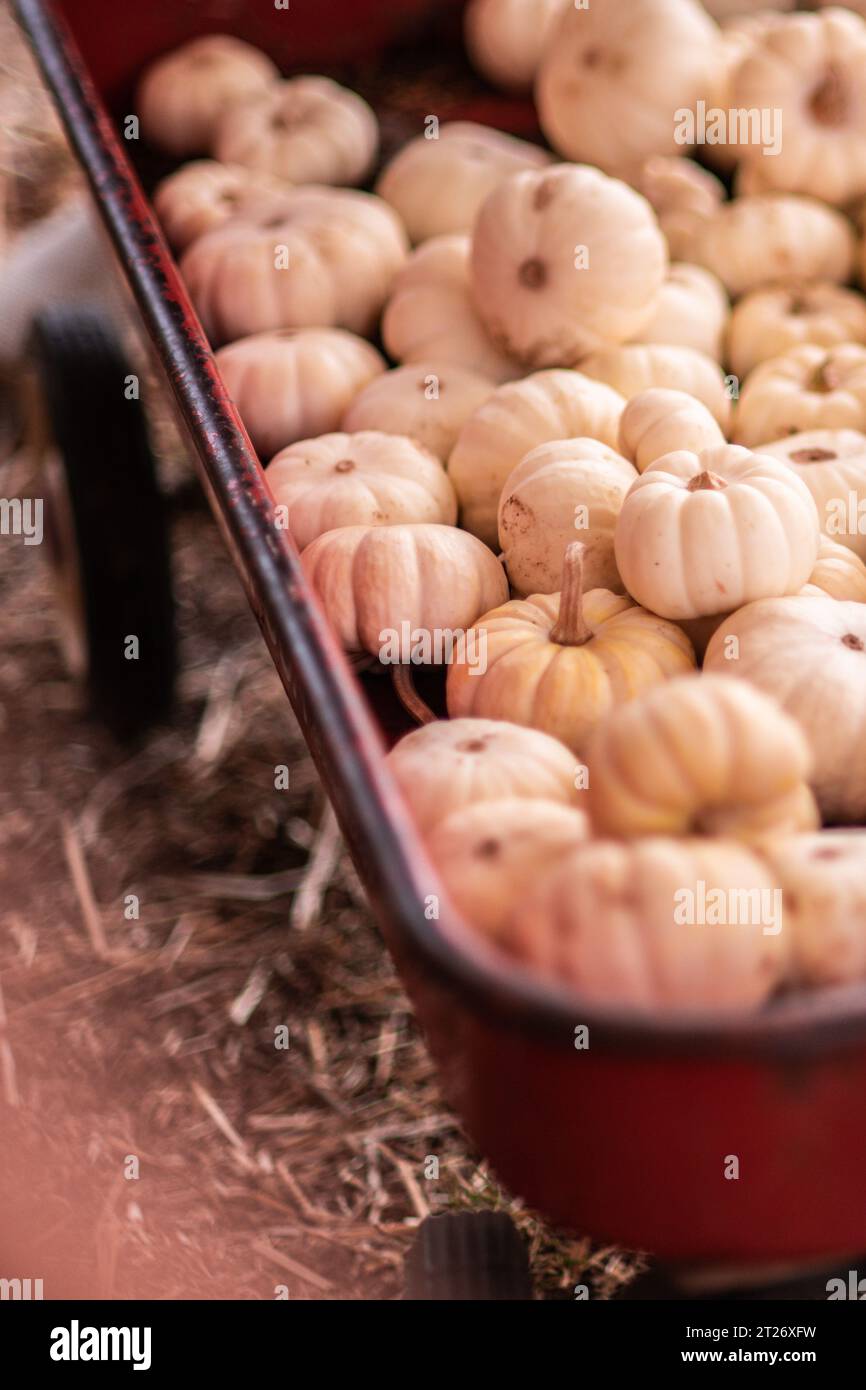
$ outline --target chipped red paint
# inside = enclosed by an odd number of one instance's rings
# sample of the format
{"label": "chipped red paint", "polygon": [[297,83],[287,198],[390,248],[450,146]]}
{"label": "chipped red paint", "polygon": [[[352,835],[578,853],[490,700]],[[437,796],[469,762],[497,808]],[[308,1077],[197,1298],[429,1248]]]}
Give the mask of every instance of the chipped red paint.
{"label": "chipped red paint", "polygon": [[[120,18],[114,0],[65,0],[70,30],[47,0],[14,0],[82,164],[178,406],[208,497],[338,816],[386,939],[406,981],[449,1091],[473,1137],[508,1184],[557,1223],[676,1259],[758,1261],[845,1253],[866,1247],[866,1204],[862,1199],[866,1150],[866,989],[817,993],[746,1017],[658,1023],[634,1015],[595,1010],[491,957],[463,929],[443,897],[440,921],[425,919],[424,897],[441,890],[382,760],[382,742],[364,700],[304,580],[296,551],[272,524],[272,503],[258,461],[217,372],[206,341],[146,201],[81,59],[77,37],[104,83],[124,84],[147,57],[176,41],[180,15],[198,32],[215,27],[235,30],[233,2],[192,7],[177,0],[125,8]],[[334,37],[329,17],[349,6],[316,0],[310,50],[293,56],[310,62]],[[726,1154],[740,1156],[740,1181],[723,1180]],[[574,1050],[574,1028],[588,1025],[590,1049]],[[387,30],[400,5],[377,2]],[[384,30],[369,28],[374,48]]]}

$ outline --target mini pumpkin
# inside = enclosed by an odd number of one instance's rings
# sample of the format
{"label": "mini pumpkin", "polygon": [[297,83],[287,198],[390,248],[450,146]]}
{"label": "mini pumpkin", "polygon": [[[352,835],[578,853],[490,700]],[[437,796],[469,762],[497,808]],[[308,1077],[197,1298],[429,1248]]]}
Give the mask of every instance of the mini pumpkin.
{"label": "mini pumpkin", "polygon": [[494,391],[494,384],[482,375],[448,363],[418,363],[397,368],[373,379],[352,401],[344,415],[343,428],[350,432],[373,429],[411,436],[443,461],[447,459],[465,420]]}
{"label": "mini pumpkin", "polygon": [[347,190],[308,187],[290,191],[290,213],[275,220],[266,217],[243,223],[230,223],[197,239],[181,257],[181,271],[209,338],[217,344],[262,331],[280,328],[339,326],[364,335],[372,330],[407,251],[405,234],[391,208],[373,195]]}
{"label": "mini pumpkin", "polygon": [[[476,538],[451,526],[435,524],[351,525],[322,534],[303,551],[302,564],[345,650],[366,653],[393,661],[395,654],[409,660],[412,653],[404,653],[403,630],[428,638],[431,651],[438,655],[435,638],[444,641],[444,634],[469,629],[479,615],[507,598],[508,589],[504,571],[495,556]],[[443,645],[441,661],[448,656]]]}
{"label": "mini pumpkin", "polygon": [[665,387],[684,392],[704,404],[724,431],[729,427],[731,415],[731,404],[718,363],[692,348],[656,344],[646,345],[629,344],[593,354],[580,360],[579,369],[584,375],[605,382],[628,400],[654,387]]}
{"label": "mini pumpkin", "polygon": [[715,418],[703,403],[684,391],[654,387],[632,396],[623,410],[620,422],[619,445],[621,453],[633,460],[638,472],[642,472],[657,459],[675,450],[687,450],[694,453],[725,443],[724,435]]}
{"label": "mini pumpkin", "polygon": [[622,177],[632,177],[649,155],[684,153],[684,144],[679,144],[675,111],[691,108],[710,91],[720,58],[721,44],[717,27],[696,0],[629,0],[627,21],[619,7],[595,4],[566,10],[543,55],[534,91],[542,130],[550,142],[566,159],[591,164]]}
{"label": "mini pumpkin", "polygon": [[219,118],[244,98],[267,90],[279,77],[279,70],[264,53],[237,38],[216,34],[194,39],[163,56],[149,66],[137,88],[135,103],[143,133],[150,142],[174,156],[180,157],[209,152]]}
{"label": "mini pumpkin", "polygon": [[648,691],[615,712],[599,726],[588,752],[589,774],[587,805],[595,833],[615,837],[703,834],[729,836],[747,841],[759,840],[769,834],[811,829],[819,823],[814,799],[808,785],[812,756],[806,739],[794,719],[784,714],[775,701],[743,680],[703,674],[685,676]]}
{"label": "mini pumpkin", "polygon": [[286,527],[301,550],[321,535],[341,527],[390,526],[400,523],[440,523],[452,527],[456,519],[456,498],[440,462],[411,438],[367,430],[356,434],[334,433],[294,443],[277,454],[265,472],[277,504],[286,509]]}
{"label": "mini pumpkin", "polygon": [[472,292],[477,309],[495,343],[506,353],[529,367],[572,365],[583,355],[634,336],[649,320],[667,269],[667,246],[648,202],[625,184],[584,166],[559,165],[543,170],[514,174],[502,181],[483,201],[473,228],[471,262]]}
{"label": "mini pumpkin", "polygon": [[569,0],[470,0],[464,15],[464,33],[467,50],[474,67],[494,85],[509,91],[525,92],[531,88],[544,48]]}
{"label": "mini pumpkin", "polygon": [[502,930],[526,885],[547,875],[558,861],[587,835],[587,820],[581,811],[559,802],[534,800],[529,808],[525,799],[505,797],[494,802],[474,803],[453,812],[433,828],[427,840],[427,849],[454,904],[466,920],[493,941]]}
{"label": "mini pumpkin", "polygon": [[506,798],[515,798],[527,803],[527,817],[536,801],[575,806],[580,795],[576,788],[576,767],[574,755],[555,739],[546,734],[499,720],[473,719],[438,720],[408,734],[390,752],[386,761],[418,827],[427,835],[455,811],[484,803],[493,817],[496,803]]}
{"label": "mini pumpkin", "polygon": [[470,242],[469,237],[456,235],[431,239],[413,252],[395,279],[382,321],[382,338],[388,353],[399,362],[409,363],[438,361],[473,370],[499,383],[521,376],[521,367],[495,346],[482,323],[471,300],[469,272]]}
{"label": "mini pumpkin", "polygon": [[680,628],[634,605],[631,600],[601,588],[583,592],[582,544],[575,542],[565,554],[561,594],[536,594],[527,599],[511,601],[478,618],[479,644],[486,658],[483,671],[461,659],[450,665],[447,681],[447,705],[450,715],[501,718],[546,731],[580,755],[584,752],[594,729],[616,704],[634,698],[647,688],[694,668],[692,647]]}
{"label": "mini pumpkin", "polygon": [[741,677],[773,697],[801,725],[813,753],[812,786],[825,820],[843,823],[861,823],[866,817],[866,605],[810,596],[796,596],[751,603],[732,614],[716,631],[707,648],[704,670]]}
{"label": "mini pumpkin", "polygon": [[675,261],[688,261],[696,230],[705,219],[712,216],[725,198],[725,188],[716,176],[691,160],[671,155],[655,155],[646,160],[641,167],[635,186],[647,198],[657,215],[661,229],[667,240],[670,254]]}
{"label": "mini pumpkin", "polygon": [[845,343],[866,343],[866,299],[853,291],[833,284],[819,282],[811,284],[755,290],[742,298],[732,311],[727,333],[727,356],[731,371],[742,379],[762,362],[783,355],[804,344],[814,344],[826,349]]}
{"label": "mini pumpkin", "polygon": [[373,165],[378,147],[378,124],[373,111],[360,96],[326,77],[300,76],[274,84],[233,106],[217,124],[214,140],[215,156],[221,161],[261,170],[296,183],[351,185],[362,183]]}
{"label": "mini pumpkin", "polygon": [[215,357],[224,381],[240,413],[256,450],[265,461],[290,443],[337,430],[347,405],[366,384],[386,370],[380,354],[368,343],[343,329],[284,329],[243,338],[219,350]]}
{"label": "mini pumpkin", "polygon": [[808,581],[800,593],[827,596],[840,600],[866,603],[866,565],[860,557],[847,547],[822,534],[820,538],[817,560]]}
{"label": "mini pumpkin", "polygon": [[808,580],[817,556],[819,531],[814,501],[805,484],[779,461],[727,444],[694,454],[684,451],[668,454],[652,463],[633,485],[622,506],[615,530],[615,557],[625,588],[640,604],[669,619],[693,618],[728,611],[761,597],[796,593]]}
{"label": "mini pumpkin", "polygon": [[629,843],[591,840],[571,851],[517,906],[514,915],[497,936],[497,944],[535,973],[576,989],[583,1001],[599,1005],[651,1011],[672,1010],[694,1015],[711,1010],[740,1010],[758,1007],[787,979],[789,941],[773,919],[775,881],[769,869],[745,846],[729,840],[650,838]]}
{"label": "mini pumpkin", "polygon": [[759,365],[750,375],[741,393],[735,421],[734,436],[737,442],[752,447],[780,439],[784,435],[824,429],[866,431],[866,347],[851,343],[827,349],[809,343]]}
{"label": "mini pumpkin", "polygon": [[866,434],[854,429],[819,429],[793,434],[760,447],[761,452],[779,459],[793,468],[809,489],[814,499],[822,532],[866,561]]}
{"label": "mini pumpkin", "polygon": [[793,982],[811,987],[849,983],[866,979],[866,832],[851,829],[781,837],[765,846],[762,853],[782,888],[785,930],[792,948]]}
{"label": "mini pumpkin", "polygon": [[742,196],[720,206],[716,213],[700,222],[688,258],[716,274],[734,299],[766,285],[818,280],[844,284],[850,278],[854,261],[854,232],[846,218],[813,198],[781,194]]}
{"label": "mini pumpkin", "polygon": [[501,491],[510,473],[529,451],[547,441],[589,436],[615,449],[624,400],[616,391],[579,373],[567,370],[548,370],[499,387],[465,422],[448,463],[448,471],[459,498],[462,525],[491,545],[496,545],[498,532],[497,515]]}
{"label": "mini pumpkin", "polygon": [[499,544],[512,588],[519,596],[554,593],[560,589],[563,561],[570,545],[579,539],[583,546],[584,587],[623,591],[614,557],[613,534],[621,503],[637,475],[633,465],[597,440],[580,438],[550,442],[530,451],[507,478],[502,490],[498,513]]}
{"label": "mini pumpkin", "polygon": [[669,267],[667,277],[659,292],[652,316],[633,341],[638,343],[667,345],[695,350],[716,361],[721,361],[730,311],[727,293],[718,278],[702,267],[676,262]]}
{"label": "mini pumpkin", "polygon": [[485,197],[509,174],[550,164],[551,156],[539,147],[489,127],[469,122],[450,122],[435,128],[435,133],[422,135],[404,145],[384,169],[376,184],[376,193],[390,203],[400,216],[412,241],[416,243],[441,235],[470,233],[478,210]]}
{"label": "mini pumpkin", "polygon": [[232,220],[255,220],[283,217],[289,210],[290,187],[284,182],[268,174],[234,165],[224,165],[211,160],[199,160],[185,165],[162,181],[156,188],[153,201],[167,239],[175,251],[182,251],[198,237]]}

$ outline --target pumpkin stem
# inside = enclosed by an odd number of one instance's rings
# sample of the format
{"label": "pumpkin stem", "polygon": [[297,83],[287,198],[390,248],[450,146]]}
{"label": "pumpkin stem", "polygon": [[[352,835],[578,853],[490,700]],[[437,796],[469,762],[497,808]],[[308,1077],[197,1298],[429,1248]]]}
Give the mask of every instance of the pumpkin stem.
{"label": "pumpkin stem", "polygon": [[559,612],[557,620],[550,632],[550,641],[563,646],[579,646],[585,644],[594,634],[585,619],[583,612],[583,585],[585,545],[581,542],[572,542],[567,548],[563,562]]}
{"label": "pumpkin stem", "polygon": [[704,471],[691,478],[687,485],[687,490],[691,492],[702,490],[722,490],[727,486],[727,482],[719,476],[709,471]]}
{"label": "pumpkin stem", "polygon": [[395,692],[404,708],[419,725],[436,722],[437,717],[415,689],[411,663],[392,665],[392,679]]}

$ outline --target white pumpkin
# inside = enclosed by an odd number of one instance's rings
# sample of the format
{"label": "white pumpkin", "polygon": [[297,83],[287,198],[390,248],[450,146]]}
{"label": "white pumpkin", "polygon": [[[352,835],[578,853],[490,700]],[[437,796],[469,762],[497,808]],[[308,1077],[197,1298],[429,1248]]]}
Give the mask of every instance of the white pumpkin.
{"label": "white pumpkin", "polygon": [[348,190],[310,187],[290,191],[290,212],[280,219],[228,224],[197,239],[181,257],[181,272],[207,334],[217,344],[258,332],[287,327],[342,327],[363,335],[371,332],[407,251],[405,235],[393,210],[372,195]]}
{"label": "white pumpkin", "polygon": [[701,222],[714,214],[725,198],[725,187],[716,176],[691,160],[671,155],[653,155],[641,166],[635,186],[647,198],[657,215],[661,229],[667,240],[670,254],[674,260],[688,261],[695,233]]}
{"label": "white pumpkin", "polygon": [[724,435],[715,418],[703,403],[684,391],[654,387],[632,396],[625,407],[620,420],[619,439],[620,453],[633,460],[638,472],[642,472],[654,461],[671,452],[682,450],[698,453],[705,449],[724,444]]}
{"label": "white pumpkin", "polygon": [[821,531],[866,561],[866,433],[850,429],[819,429],[793,434],[760,447],[761,452],[776,457],[794,469],[809,489],[815,501]]}
{"label": "white pumpkin", "polygon": [[613,450],[593,439],[577,438],[546,443],[528,453],[506,479],[499,502],[498,517],[499,544],[512,588],[520,596],[559,592],[565,551],[576,539],[583,542],[584,585],[588,589],[602,588],[622,592],[622,586],[615,563],[613,539],[615,523],[623,500],[637,475],[634,466]]}
{"label": "white pumpkin", "polygon": [[648,321],[667,268],[667,247],[649,203],[627,185],[585,166],[557,165],[543,171],[518,173],[502,181],[480,206],[472,237],[471,271],[474,302],[491,336],[504,352],[531,367],[571,365],[588,352],[632,338]]}
{"label": "white pumpkin", "polygon": [[185,165],[159,183],[154,193],[153,202],[167,239],[175,251],[182,251],[199,236],[232,220],[257,220],[281,217],[289,211],[290,186],[268,174],[234,165],[224,165],[211,160],[199,160]]}
{"label": "white pumpkin", "polygon": [[385,371],[385,364],[379,353],[368,343],[343,329],[282,329],[243,338],[219,350],[216,359],[220,372],[258,453],[265,461],[288,444],[337,430],[347,405],[366,384]]}
{"label": "white pumpkin", "polygon": [[285,513],[284,525],[301,550],[310,545],[317,537],[341,527],[389,526],[404,523],[440,523],[450,526],[456,522],[456,498],[439,460],[408,437],[367,431],[355,434],[335,433],[294,443],[277,454],[266,470],[266,477],[277,504]]}
{"label": "white pumpkin", "polygon": [[766,285],[816,280],[844,283],[850,278],[854,260],[854,233],[846,218],[815,199],[783,194],[770,194],[737,198],[721,206],[714,215],[700,222],[688,258],[713,272],[735,298]]}
{"label": "white pumpkin", "polygon": [[744,109],[762,108],[780,112],[781,139],[768,157],[758,145],[742,145],[739,152],[748,165],[758,165],[764,185],[783,191],[806,193],[841,206],[866,192],[866,109],[861,98],[866,77],[866,24],[861,17],[836,8],[822,14],[799,14],[785,18],[756,40],[735,73],[733,85],[734,106]]}
{"label": "white pumpkin", "polygon": [[866,565],[854,551],[822,534],[819,543],[818,555],[808,582],[800,592],[804,595],[810,594],[822,597],[828,596],[840,600],[866,603]]}
{"label": "white pumpkin", "polygon": [[728,296],[720,281],[710,271],[683,262],[670,265],[666,279],[659,292],[651,318],[633,340],[637,343],[670,345],[695,350],[715,361],[722,361],[725,335],[730,313]]}
{"label": "white pumpkin", "polygon": [[431,239],[413,252],[395,279],[382,321],[382,338],[389,355],[401,363],[437,361],[472,370],[498,383],[510,380],[522,374],[520,366],[495,346],[483,325],[471,300],[469,272],[470,242],[469,237],[456,235]]}
{"label": "white pumpkin", "polygon": [[539,147],[489,127],[469,122],[450,122],[434,128],[433,135],[424,134],[404,145],[386,166],[376,183],[376,192],[396,210],[405,225],[411,241],[417,243],[442,235],[470,233],[480,205],[488,194],[509,174],[550,164],[551,156]]}
{"label": "white pumpkin", "polygon": [[349,405],[343,417],[343,428],[348,431],[379,430],[412,437],[444,462],[452,451],[460,430],[473,411],[493,393],[494,383],[479,374],[447,363],[418,363],[397,368],[371,380]]}
{"label": "white pumpkin", "polygon": [[832,986],[866,979],[866,832],[859,830],[824,831],[818,833],[781,837],[762,848],[762,855],[782,888],[784,928],[792,949],[794,983],[809,986]]}
{"label": "white pumpkin", "polygon": [[533,800],[530,808],[520,797],[504,797],[495,801],[471,804],[453,812],[433,828],[427,840],[427,849],[454,904],[467,922],[494,940],[510,917],[516,901],[530,883],[546,876],[560,859],[588,835],[586,817],[575,808],[554,801]]}
{"label": "white pumpkin", "polygon": [[497,516],[500,493],[510,473],[529,451],[548,441],[589,436],[615,449],[624,400],[616,391],[577,372],[551,369],[499,387],[465,422],[448,462],[448,471],[459,498],[462,525],[491,545],[496,545],[498,532]]}
{"label": "white pumpkin", "polygon": [[322,76],[300,76],[275,84],[231,107],[217,125],[214,142],[215,155],[220,161],[262,170],[297,183],[348,185],[363,183],[375,160],[379,139],[377,119],[369,106],[359,95]]}
{"label": "white pumpkin", "polygon": [[603,382],[612,387],[628,400],[652,388],[668,388],[683,392],[704,403],[724,432],[730,427],[731,403],[719,365],[711,358],[693,348],[661,345],[629,344],[592,354],[580,360],[579,369],[584,375]]}
{"label": "white pumpkin", "polygon": [[808,580],[817,555],[819,532],[816,508],[809,490],[791,469],[775,460],[736,446],[724,445],[693,454],[683,450],[658,459],[636,480],[623,503],[615,530],[615,557],[625,588],[641,605],[669,619],[693,618],[727,611],[763,597],[796,593]]}
{"label": "white pumpkin", "polygon": [[733,309],[728,327],[727,356],[731,371],[742,380],[757,365],[805,344],[829,348],[845,343],[866,343],[866,299],[854,291],[829,283],[817,282],[799,286],[775,287],[756,290],[743,297]]}
{"label": "white pumpkin", "polygon": [[279,78],[279,71],[271,59],[254,47],[229,35],[213,34],[191,40],[158,59],[148,67],[137,88],[135,104],[143,134],[150,142],[177,158],[210,151],[217,123],[223,113],[248,96],[265,91]]}
{"label": "white pumpkin", "polygon": [[534,884],[497,937],[497,944],[536,974],[574,988],[584,1003],[646,1011],[674,1010],[697,1018],[709,1011],[757,1008],[785,981],[788,969],[788,940],[762,910],[773,903],[774,878],[769,869],[745,846],[732,841],[697,837],[690,839],[650,838],[628,843],[592,839],[579,846]]}
{"label": "white pumpkin", "polygon": [[749,842],[759,842],[769,835],[816,828],[819,823],[815,802],[807,784],[811,768],[811,751],[800,726],[771,699],[746,681],[714,675],[688,674],[638,692],[636,699],[617,707],[597,728],[588,750],[589,776],[586,805],[596,834],[615,837],[703,834],[729,836]]}
{"label": "white pumpkin", "polygon": [[648,155],[684,153],[685,143],[678,140],[677,110],[690,109],[711,90],[722,52],[718,29],[696,0],[628,0],[627,14],[618,6],[592,3],[589,7],[569,7],[551,38],[540,65],[535,90],[540,123],[550,143],[567,159],[589,163],[623,177],[633,177]]}
{"label": "white pumpkin", "polygon": [[826,349],[810,343],[756,366],[749,376],[741,393],[735,419],[734,438],[738,442],[753,448],[786,435],[821,429],[866,431],[866,346],[848,344]]}
{"label": "white pumpkin", "polygon": [[751,603],[731,615],[717,630],[707,648],[703,670],[741,677],[777,699],[780,705],[800,724],[810,744],[813,756],[812,785],[825,821],[861,824],[866,818],[866,604],[799,595]]}
{"label": "white pumpkin", "polygon": [[509,91],[525,91],[531,88],[544,48],[569,0],[470,0],[464,14],[464,32],[467,51],[475,68],[494,85]]}
{"label": "white pumpkin", "polygon": [[577,767],[574,755],[550,735],[499,720],[455,719],[430,723],[406,735],[390,752],[386,761],[418,827],[428,835],[453,812],[484,803],[493,817],[497,802],[515,797],[526,803],[528,817],[535,802],[553,802],[574,807],[580,795],[575,786]]}

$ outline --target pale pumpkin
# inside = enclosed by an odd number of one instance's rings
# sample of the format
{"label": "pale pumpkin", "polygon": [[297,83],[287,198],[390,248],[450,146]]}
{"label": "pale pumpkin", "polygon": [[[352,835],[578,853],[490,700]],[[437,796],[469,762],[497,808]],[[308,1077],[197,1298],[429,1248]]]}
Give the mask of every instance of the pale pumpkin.
{"label": "pale pumpkin", "polygon": [[508,589],[504,571],[495,556],[476,538],[452,526],[435,524],[351,525],[319,535],[302,553],[302,564],[344,648],[351,652],[366,652],[393,661],[395,646],[403,654],[403,627],[429,641],[435,657],[439,655],[435,643],[449,633],[470,628],[479,615],[507,598]]}
{"label": "pale pumpkin", "polygon": [[713,215],[725,198],[724,186],[716,176],[691,160],[671,155],[653,155],[641,166],[635,186],[647,198],[657,215],[661,229],[667,240],[670,254],[675,261],[688,261],[696,230],[702,221]]}
{"label": "pale pumpkin", "polygon": [[471,300],[469,271],[470,241],[467,236],[454,236],[432,238],[413,252],[395,279],[382,319],[382,338],[389,355],[401,363],[438,361],[473,370],[498,383],[510,380],[522,374],[520,366],[495,346],[482,323]]}
{"label": "pale pumpkin", "polygon": [[723,445],[694,454],[684,450],[663,456],[638,477],[623,503],[615,529],[615,557],[626,590],[643,606],[671,619],[693,618],[728,611],[758,598],[796,593],[808,580],[817,556],[819,531],[815,504],[807,487],[792,470],[776,460],[736,446]]}
{"label": "pale pumpkin", "polygon": [[805,344],[829,348],[845,343],[866,343],[866,299],[853,291],[833,284],[818,282],[799,286],[778,287],[755,290],[741,299],[731,313],[727,337],[727,358],[731,371],[742,379],[761,363]]}
{"label": "pale pumpkin", "polygon": [[785,435],[825,429],[866,431],[866,347],[853,343],[825,349],[810,343],[758,365],[749,376],[741,393],[735,421],[734,437],[737,442],[752,447],[780,439]]}
{"label": "pale pumpkin", "polygon": [[262,218],[246,223],[230,223],[197,239],[181,257],[181,272],[208,336],[218,344],[254,333],[279,328],[339,326],[363,335],[371,332],[407,252],[406,236],[393,210],[374,196],[349,190],[311,187],[291,190],[289,214],[276,219]]}
{"label": "pale pumpkin", "polygon": [[815,987],[850,983],[866,979],[866,831],[850,829],[783,837],[764,846],[763,856],[782,888],[785,931],[791,946],[793,979],[796,984]]}
{"label": "pale pumpkin", "polygon": [[730,307],[727,293],[718,278],[701,267],[683,263],[674,263],[669,268],[667,276],[658,294],[652,315],[644,327],[632,340],[637,343],[670,345],[695,350],[715,361],[722,361],[725,335],[730,315]]}
{"label": "pale pumpkin", "polygon": [[243,338],[217,351],[216,361],[227,388],[239,411],[256,450],[266,462],[281,448],[295,442],[339,429],[346,406],[366,384],[385,371],[385,363],[376,349],[360,338],[342,329],[284,329]]}
{"label": "pale pumpkin", "polygon": [[506,797],[494,801],[471,804],[450,814],[432,829],[425,844],[450,898],[465,920],[493,941],[501,932],[526,886],[547,876],[560,859],[588,835],[586,816],[574,807],[551,801],[534,800],[529,808],[525,799]]}
{"label": "pale pumpkin", "polygon": [[522,92],[531,89],[545,46],[569,0],[470,0],[464,15],[464,34],[467,51],[475,68],[494,85],[508,91]]}
{"label": "pale pumpkin", "polygon": [[769,869],[746,846],[729,840],[652,838],[626,843],[592,839],[574,849],[531,889],[497,939],[497,944],[536,974],[574,988],[583,1003],[656,1012],[673,1010],[703,1018],[710,1011],[756,1009],[785,981],[788,968],[788,940],[773,918],[775,880]]}
{"label": "pale pumpkin", "polygon": [[821,14],[802,14],[786,17],[758,38],[738,67],[733,82],[733,105],[743,109],[766,108],[779,112],[783,136],[771,157],[765,157],[759,145],[741,145],[740,156],[749,165],[758,165],[764,185],[783,191],[806,193],[841,206],[866,192],[866,109],[861,98],[866,81],[866,24],[861,17],[836,8]]}
{"label": "pale pumpkin", "polygon": [[814,499],[822,532],[866,561],[866,434],[854,429],[819,429],[793,434],[760,447],[761,452],[776,457],[793,468],[809,489]]}
{"label": "pale pumpkin", "polygon": [[503,799],[518,799],[526,804],[528,819],[536,802],[575,806],[581,793],[577,789],[575,756],[548,734],[497,720],[475,719],[438,720],[408,734],[388,753],[387,765],[405,799],[416,824],[426,836],[455,811],[484,803],[494,824],[496,804]]}
{"label": "pale pumpkin", "polygon": [[705,354],[688,347],[630,344],[595,353],[581,359],[578,366],[583,374],[612,387],[628,400],[654,387],[674,389],[688,394],[707,407],[723,431],[727,431],[731,417],[731,403],[719,365]]}
{"label": "pale pumpkin", "polygon": [[578,539],[583,545],[584,587],[591,589],[603,588],[623,592],[614,557],[613,537],[616,518],[624,498],[637,475],[632,464],[596,439],[579,438],[550,442],[530,451],[509,475],[503,487],[498,510],[499,545],[511,585],[517,595],[551,594],[560,589],[563,562],[568,547]]}
{"label": "pale pumpkin", "polygon": [[350,432],[373,429],[411,436],[443,461],[447,459],[467,418],[494,391],[494,383],[478,373],[447,363],[428,362],[413,364],[397,368],[373,379],[348,406],[343,417],[343,428]]}
{"label": "pale pumpkin", "polygon": [[743,196],[721,206],[716,213],[701,222],[689,252],[689,260],[704,266],[720,279],[734,299],[766,285],[818,280],[843,283],[849,280],[853,268],[855,247],[853,228],[843,215],[812,198],[782,194]]}
{"label": "pale pumpkin", "polygon": [[847,547],[832,540],[827,535],[821,535],[819,543],[818,556],[808,582],[800,592],[805,595],[827,596],[839,600],[866,603],[866,565],[860,557]]}
{"label": "pale pumpkin", "polygon": [[216,34],[194,39],[158,59],[148,67],[137,88],[135,103],[143,135],[154,145],[177,158],[210,151],[219,119],[242,99],[267,90],[279,77],[278,69],[266,54],[233,36]]}
{"label": "pale pumpkin", "polygon": [[685,143],[678,142],[677,110],[690,109],[711,90],[721,53],[719,31],[696,0],[628,0],[628,8],[603,4],[567,8],[545,51],[536,78],[535,93],[540,123],[548,140],[567,160],[584,161],[621,177],[632,178],[649,155],[685,153]]}
{"label": "pale pumpkin", "polygon": [[472,236],[471,275],[473,300],[491,337],[503,351],[529,367],[568,366],[591,351],[632,338],[648,322],[667,270],[667,247],[648,201],[623,183],[585,166],[557,165],[545,170],[514,174],[502,181],[485,199],[477,215]]}
{"label": "pale pumpkin", "polygon": [[684,391],[654,387],[634,395],[626,404],[620,420],[619,439],[620,453],[633,460],[638,472],[642,472],[657,459],[676,450],[687,450],[694,453],[725,443],[724,436],[715,418],[703,403]]}
{"label": "pale pumpkin", "polygon": [[358,94],[323,76],[301,76],[277,83],[235,105],[219,120],[214,137],[214,153],[220,161],[258,169],[299,184],[354,185],[362,183],[374,164],[379,140],[377,119],[369,106]]}
{"label": "pale pumpkin", "polygon": [[704,834],[730,836],[751,843],[771,834],[811,829],[819,824],[815,802],[808,785],[812,759],[809,745],[799,726],[773,700],[745,681],[705,674],[685,676],[643,693],[630,704],[616,710],[598,728],[588,751],[589,775],[587,806],[595,833],[615,837]]}
{"label": "pale pumpkin", "polygon": [[574,542],[567,552],[563,566],[561,594],[534,594],[528,599],[510,601],[477,619],[478,646],[485,656],[484,668],[459,659],[449,667],[446,690],[449,715],[504,719],[548,732],[581,756],[594,730],[616,704],[633,699],[649,687],[694,668],[693,649],[681,629],[604,588],[583,592],[582,544]]}
{"label": "pale pumpkin", "polygon": [[732,614],[715,633],[705,655],[704,669],[745,679],[770,695],[800,724],[811,746],[813,757],[812,787],[826,821],[856,823],[866,820],[866,605],[806,595],[754,602]]}
{"label": "pale pumpkin", "polygon": [[510,473],[530,450],[548,441],[588,436],[615,449],[624,399],[610,388],[575,371],[550,369],[501,386],[466,420],[447,465],[459,499],[462,525],[491,545],[496,545],[498,532],[497,516],[500,493]]}
{"label": "pale pumpkin", "polygon": [[507,176],[518,171],[549,166],[552,157],[542,148],[489,127],[469,122],[451,122],[437,126],[403,146],[384,169],[377,182],[375,191],[398,212],[412,242],[419,243],[435,236],[470,233],[478,210],[486,196]]}
{"label": "pale pumpkin", "polygon": [[260,220],[281,217],[289,211],[290,188],[285,182],[268,174],[234,165],[224,165],[211,160],[199,160],[185,165],[159,183],[154,194],[154,206],[168,241],[175,251],[182,251],[198,237],[232,220]]}

